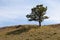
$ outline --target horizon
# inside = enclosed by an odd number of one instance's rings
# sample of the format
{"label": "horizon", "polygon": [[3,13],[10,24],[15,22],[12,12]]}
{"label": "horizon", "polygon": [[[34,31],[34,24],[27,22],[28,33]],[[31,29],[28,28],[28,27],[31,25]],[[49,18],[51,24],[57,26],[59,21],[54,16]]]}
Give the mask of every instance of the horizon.
{"label": "horizon", "polygon": [[59,24],[60,22],[60,17],[59,19],[60,15],[59,12],[60,14],[60,4],[59,6],[60,0],[24,0],[26,1],[22,0],[0,0],[0,27],[5,26],[19,25],[30,24],[37,24],[38,26],[38,22],[32,21],[31,22],[29,21],[28,20],[26,17],[27,14],[31,13],[31,9],[34,7],[36,7],[36,5],[44,4],[42,5],[47,6],[48,9],[47,10],[46,15],[50,18],[45,20],[42,22],[42,25],[57,24]]}

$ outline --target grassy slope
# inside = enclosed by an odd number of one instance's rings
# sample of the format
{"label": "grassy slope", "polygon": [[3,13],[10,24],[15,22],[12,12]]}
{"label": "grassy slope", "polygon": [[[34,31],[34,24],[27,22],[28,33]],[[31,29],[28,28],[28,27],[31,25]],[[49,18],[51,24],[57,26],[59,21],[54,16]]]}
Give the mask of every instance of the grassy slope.
{"label": "grassy slope", "polygon": [[39,27],[35,26],[31,25],[33,26],[29,25],[21,26],[19,28],[13,27],[8,27],[0,29],[0,40],[60,40],[60,25],[59,24],[57,25],[45,26]]}

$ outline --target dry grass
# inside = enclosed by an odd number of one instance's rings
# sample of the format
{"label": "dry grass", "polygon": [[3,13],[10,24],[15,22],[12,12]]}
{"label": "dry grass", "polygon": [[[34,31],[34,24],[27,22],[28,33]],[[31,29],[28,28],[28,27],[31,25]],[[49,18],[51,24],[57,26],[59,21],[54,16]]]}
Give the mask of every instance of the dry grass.
{"label": "dry grass", "polygon": [[37,27],[37,25],[25,25],[21,26],[20,24],[20,27],[14,26],[16,27],[7,27],[3,29],[0,29],[0,40],[60,40],[60,25],[56,25],[55,27],[55,25],[51,25],[47,26]]}

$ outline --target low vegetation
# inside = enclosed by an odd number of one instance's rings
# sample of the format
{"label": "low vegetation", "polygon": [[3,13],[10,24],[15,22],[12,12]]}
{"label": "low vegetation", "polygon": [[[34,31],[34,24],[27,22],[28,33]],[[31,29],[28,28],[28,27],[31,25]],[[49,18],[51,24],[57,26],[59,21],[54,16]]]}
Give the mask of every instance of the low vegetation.
{"label": "low vegetation", "polygon": [[0,40],[60,40],[60,24],[56,24],[58,25],[49,25],[47,26],[37,27],[37,25],[20,25],[8,27],[0,28]]}

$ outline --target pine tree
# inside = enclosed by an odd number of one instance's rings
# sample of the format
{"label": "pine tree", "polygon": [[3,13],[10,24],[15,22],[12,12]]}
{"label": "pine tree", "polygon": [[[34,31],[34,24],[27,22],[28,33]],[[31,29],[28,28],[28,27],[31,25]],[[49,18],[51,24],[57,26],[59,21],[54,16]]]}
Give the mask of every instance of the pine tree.
{"label": "pine tree", "polygon": [[37,6],[31,9],[31,14],[27,14],[26,17],[27,17],[29,21],[38,21],[39,22],[39,26],[41,26],[41,22],[45,19],[49,19],[47,18],[49,17],[45,16],[47,9],[47,7],[45,7],[42,5],[37,5]]}

